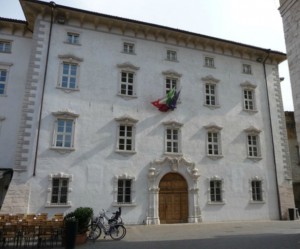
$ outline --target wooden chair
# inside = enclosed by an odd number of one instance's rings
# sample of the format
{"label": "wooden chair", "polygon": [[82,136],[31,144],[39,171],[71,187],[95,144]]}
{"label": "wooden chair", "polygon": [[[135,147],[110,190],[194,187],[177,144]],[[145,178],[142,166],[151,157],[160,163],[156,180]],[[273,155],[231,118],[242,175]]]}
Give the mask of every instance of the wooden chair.
{"label": "wooden chair", "polygon": [[64,217],[64,214],[62,213],[56,213],[56,215],[55,213],[52,219],[52,220],[63,221]]}
{"label": "wooden chair", "polygon": [[43,223],[45,224],[40,224],[38,228],[38,247],[45,247],[50,246],[48,247],[53,248],[53,244],[54,232],[53,227],[51,224]]}
{"label": "wooden chair", "polygon": [[37,220],[42,220],[46,221],[48,218],[48,213],[40,213],[42,214],[38,214],[36,217]]}
{"label": "wooden chair", "polygon": [[27,221],[34,220],[36,218],[36,214],[28,214],[25,216],[25,220],[29,220]]}
{"label": "wooden chair", "polygon": [[9,218],[9,214],[0,214],[0,220],[3,221],[8,222]]}
{"label": "wooden chair", "polygon": [[5,248],[11,246],[11,247],[15,247],[17,238],[17,226],[16,224],[6,223],[3,228],[2,235],[2,247]]}
{"label": "wooden chair", "polygon": [[30,223],[31,222],[27,223],[27,221],[25,225],[24,223],[22,226],[22,236],[24,244],[24,247],[28,247],[31,248],[35,245],[37,244],[38,234],[37,228],[34,222]]}
{"label": "wooden chair", "polygon": [[53,235],[53,244],[54,242],[57,247],[60,244],[62,247],[62,241],[63,243],[62,239],[64,231],[64,225],[63,220],[54,220],[56,221],[52,221],[53,233],[54,237]]}

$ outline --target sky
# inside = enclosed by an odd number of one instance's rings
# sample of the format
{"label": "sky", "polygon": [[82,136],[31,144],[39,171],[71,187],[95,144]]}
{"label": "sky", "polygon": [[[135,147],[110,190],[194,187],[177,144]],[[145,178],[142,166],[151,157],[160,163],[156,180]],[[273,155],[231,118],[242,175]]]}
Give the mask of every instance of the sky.
{"label": "sky", "polygon": [[[279,10],[279,0],[183,0],[96,0],[53,0],[57,4],[63,5],[86,10],[121,17],[151,23],[201,34],[263,48],[286,53],[282,21]],[[281,84],[284,108],[285,111],[294,111],[287,60],[279,65],[279,75],[285,79]],[[14,19],[25,20],[20,4],[18,0],[0,0],[0,16]]]}

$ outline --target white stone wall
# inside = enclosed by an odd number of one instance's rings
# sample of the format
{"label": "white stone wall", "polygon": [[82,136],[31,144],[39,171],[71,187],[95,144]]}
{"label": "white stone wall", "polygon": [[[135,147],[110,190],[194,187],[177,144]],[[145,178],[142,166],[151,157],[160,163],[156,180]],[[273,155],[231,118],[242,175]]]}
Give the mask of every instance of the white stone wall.
{"label": "white stone wall", "polygon": [[[173,120],[183,123],[182,132],[182,146],[183,156],[193,162],[200,175],[198,180],[200,209],[203,221],[216,221],[279,218],[278,210],[273,153],[271,144],[270,119],[266,95],[266,88],[262,64],[245,59],[153,41],[86,29],[75,27],[70,22],[70,26],[54,25],[44,102],[37,168],[37,177],[31,180],[35,195],[31,197],[30,212],[35,212],[45,205],[49,173],[64,172],[73,176],[70,197],[72,208],[84,205],[93,207],[95,211],[105,208],[110,208],[113,200],[113,177],[125,174],[136,178],[136,206],[123,208],[126,222],[133,223],[145,222],[148,206],[148,172],[151,162],[164,157],[164,127],[163,122]],[[80,115],[76,123],[76,151],[64,154],[60,154],[50,149],[55,119],[51,112],[67,110]],[[164,78],[163,71],[172,70],[182,74],[180,81],[182,87],[181,102],[175,111],[166,113],[159,112],[149,103],[164,95]],[[59,56],[68,54],[81,58],[79,91],[68,93],[56,88],[60,63]],[[138,120],[136,127],[136,154],[123,156],[115,152],[117,124],[114,119],[124,115],[128,115]],[[128,62],[140,68],[137,72],[137,99],[126,100],[118,96],[119,69],[116,65]],[[221,127],[223,159],[213,160],[206,157],[205,141],[206,133],[204,126],[213,123]],[[244,130],[252,126],[261,130],[260,137],[261,141],[262,159],[254,162],[246,158],[246,136]],[[218,84],[220,108],[212,110],[204,106],[204,86],[201,78],[209,75],[220,80]],[[226,201],[224,205],[208,205],[208,178],[218,176],[224,179],[224,196]],[[256,94],[258,112],[253,114],[242,111],[242,89],[240,85],[246,81],[256,85]],[[249,179],[256,176],[262,178],[266,203],[261,204],[250,203],[250,190]],[[65,44],[66,34],[69,30],[80,33],[81,39],[80,46]],[[121,52],[124,39],[131,39],[136,44],[136,55],[128,55]],[[170,62],[165,60],[166,47],[178,50],[178,62]],[[203,67],[204,54],[215,57],[216,69],[212,69]],[[274,66],[267,65],[270,91],[274,91],[273,86],[277,78],[272,75]],[[241,62],[252,63],[253,75],[242,74]],[[57,212],[57,209],[46,208],[46,212]],[[275,142],[281,139],[279,134]]]}
{"label": "white stone wall", "polygon": [[[189,206],[189,222],[272,219],[279,219],[292,204],[289,186],[290,168],[277,66],[276,61],[266,60],[267,85],[262,63],[257,62],[253,55],[224,46],[199,45],[177,37],[159,35],[160,32],[147,32],[141,28],[134,31],[108,24],[69,18],[64,25],[55,23],[53,25],[42,112],[36,164],[35,163],[35,151],[40,103],[50,26],[49,16],[45,15],[36,18],[26,85],[34,96],[25,94],[22,103],[24,107],[20,124],[19,134],[23,134],[16,150],[16,166],[19,170],[10,189],[11,197],[18,198],[19,194],[26,192],[28,203],[23,205],[28,212],[47,212],[51,214],[59,212],[68,212],[80,206],[91,206],[97,214],[102,208],[113,209],[114,180],[119,176],[131,177],[134,181],[134,204],[123,208],[122,215],[126,223],[141,223],[157,224],[158,202],[157,197],[159,181],[167,172],[178,172],[183,175],[188,184]],[[55,117],[52,112],[67,111],[80,115],[76,120],[75,141],[75,151],[60,153],[51,149]],[[181,75],[180,82],[182,89],[178,106],[173,112],[161,113],[150,103],[165,95],[165,71],[173,71]],[[135,143],[136,153],[124,155],[116,152],[117,124],[116,119],[126,115],[137,120]],[[61,56],[72,56],[80,59],[79,91],[63,91],[57,87],[60,69]],[[47,207],[47,199],[51,190],[50,174],[70,175],[69,193],[70,207]],[[169,158],[164,153],[164,122],[175,121],[181,123],[182,144],[182,155]],[[120,78],[119,64],[129,63],[139,68],[136,72],[137,98],[125,99],[117,95]],[[213,124],[221,127],[221,137],[222,157],[214,160],[206,156],[206,126]],[[210,75],[219,81],[218,86],[219,108],[212,109],[204,106],[204,83],[202,79]],[[247,158],[246,129],[251,127],[260,130],[261,160],[251,160]],[[224,203],[217,205],[209,204],[209,179],[214,177],[221,178],[224,184]],[[243,96],[241,84],[247,82],[255,86],[257,112],[250,113],[243,111]],[[250,179],[262,179],[264,203],[251,203]],[[66,43],[66,32],[74,32],[80,34],[80,45],[71,45]],[[135,43],[135,55],[121,53],[124,40]],[[167,49],[177,50],[178,62],[170,62],[165,59]],[[205,55],[215,59],[215,68],[203,67]],[[249,75],[242,73],[242,63],[251,64],[253,73]],[[280,197],[281,207],[278,206],[278,193],[286,197]],[[10,206],[12,198],[7,198],[6,206]],[[267,57],[267,51],[258,51]],[[20,191],[14,191],[17,184]],[[14,211],[19,210],[16,204]]]}
{"label": "white stone wall", "polygon": [[9,65],[7,80],[7,87],[6,96],[0,96],[0,116],[5,119],[1,122],[0,120],[0,159],[1,157],[0,166],[2,168],[14,168],[16,151],[18,136],[18,132],[21,116],[23,95],[24,93],[28,67],[29,63],[29,57],[31,49],[31,37],[24,35],[23,30],[17,30],[13,35],[9,29],[2,29],[0,33],[0,39],[12,41],[12,53],[0,53],[0,64]]}

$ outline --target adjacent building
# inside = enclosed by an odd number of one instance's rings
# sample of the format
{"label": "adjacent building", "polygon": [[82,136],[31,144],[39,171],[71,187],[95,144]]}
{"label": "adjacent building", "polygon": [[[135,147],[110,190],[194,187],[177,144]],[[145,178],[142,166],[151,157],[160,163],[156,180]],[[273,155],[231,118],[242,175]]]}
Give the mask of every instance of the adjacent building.
{"label": "adjacent building", "polygon": [[143,224],[272,219],[287,219],[289,208],[295,208],[291,176],[291,167],[278,70],[278,64],[287,59],[284,53],[144,22],[136,21],[34,0],[20,0],[27,21],[0,18],[0,143],[1,167],[12,169],[14,173],[1,212],[67,212],[80,206],[90,206],[97,212],[102,208],[111,209],[122,206],[122,214],[126,223]]}
{"label": "adjacent building", "polygon": [[[279,10],[282,17],[284,32],[287,51],[287,56],[289,68],[291,84],[293,100],[294,104],[294,133],[293,138],[290,142],[293,146],[293,150],[297,149],[297,153],[293,153],[294,155],[293,159],[294,163],[293,171],[294,185],[294,191],[296,204],[298,208],[300,208],[299,203],[300,199],[299,176],[299,156],[300,122],[300,94],[299,96],[300,88],[299,80],[300,78],[299,61],[300,47],[300,41],[299,37],[300,31],[298,23],[299,23],[300,17],[299,13],[300,9],[300,2],[297,0],[280,0],[280,6]],[[293,130],[289,129],[291,130],[290,135]],[[291,113],[289,116],[292,117]]]}

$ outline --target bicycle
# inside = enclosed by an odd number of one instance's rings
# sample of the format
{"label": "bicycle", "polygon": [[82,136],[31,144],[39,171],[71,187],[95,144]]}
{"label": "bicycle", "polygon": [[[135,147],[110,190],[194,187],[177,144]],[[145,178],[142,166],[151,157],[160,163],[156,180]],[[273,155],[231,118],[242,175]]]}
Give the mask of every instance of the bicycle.
{"label": "bicycle", "polygon": [[[120,240],[125,237],[126,233],[126,229],[122,220],[121,215],[121,209],[119,206],[119,210],[117,212],[113,213],[114,215],[110,218],[105,214],[108,212],[103,209],[102,208],[102,212],[99,213],[99,215],[95,217],[87,229],[87,239],[90,240],[94,241],[98,239],[101,235],[103,230],[105,235],[104,238],[108,235],[114,240]],[[105,220],[107,220],[107,223],[105,223]]]}

